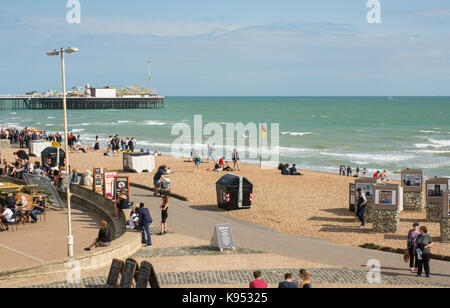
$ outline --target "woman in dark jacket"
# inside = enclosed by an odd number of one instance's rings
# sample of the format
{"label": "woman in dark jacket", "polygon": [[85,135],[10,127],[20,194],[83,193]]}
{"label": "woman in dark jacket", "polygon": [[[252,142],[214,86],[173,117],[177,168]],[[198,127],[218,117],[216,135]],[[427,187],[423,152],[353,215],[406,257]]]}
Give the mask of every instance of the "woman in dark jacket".
{"label": "woman in dark jacket", "polygon": [[419,228],[420,234],[418,235],[416,240],[415,247],[417,255],[418,265],[418,269],[417,276],[421,276],[424,267],[425,271],[426,277],[430,277],[430,270],[431,248],[433,245],[432,239],[428,232],[427,227],[423,226]]}
{"label": "woman in dark jacket", "polygon": [[99,231],[98,236],[95,240],[89,247],[85,248],[86,251],[90,251],[92,247],[109,247],[111,243],[111,237],[110,230],[109,230],[107,222],[103,220],[101,223],[101,227]]}

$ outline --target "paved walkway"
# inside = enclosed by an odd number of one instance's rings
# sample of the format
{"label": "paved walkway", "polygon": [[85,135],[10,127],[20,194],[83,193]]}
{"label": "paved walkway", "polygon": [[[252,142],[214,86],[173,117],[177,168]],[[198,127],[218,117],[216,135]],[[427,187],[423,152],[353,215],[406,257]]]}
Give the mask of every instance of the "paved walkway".
{"label": "paved walkway", "polygon": [[[7,232],[0,232],[0,271],[4,271],[13,269],[26,267],[60,259],[67,257],[67,210],[62,211],[47,211],[45,220],[36,224],[20,224],[17,231],[12,228]],[[74,238],[74,256],[85,254],[84,248],[94,240],[97,235],[99,226],[98,220],[93,214],[88,212],[76,205],[72,206],[72,231]]]}
{"label": "paved walkway", "polygon": [[[416,279],[409,271],[401,255],[336,244],[325,240],[286,235],[260,225],[237,220],[227,215],[222,211],[194,206],[189,203],[172,198],[170,202],[168,225],[170,231],[209,241],[217,224],[231,223],[236,247],[251,249],[257,251],[264,251],[268,253],[329,265],[335,267],[343,267],[351,271],[368,271],[367,264],[369,260],[375,259],[380,261],[382,269],[382,274],[388,277],[400,279]],[[158,225],[160,218],[160,209],[161,199],[154,197],[151,191],[133,187],[131,199],[136,205],[143,201],[150,210],[154,219],[154,228]],[[431,260],[432,277],[425,281],[432,283],[450,286],[450,263],[441,261]]]}

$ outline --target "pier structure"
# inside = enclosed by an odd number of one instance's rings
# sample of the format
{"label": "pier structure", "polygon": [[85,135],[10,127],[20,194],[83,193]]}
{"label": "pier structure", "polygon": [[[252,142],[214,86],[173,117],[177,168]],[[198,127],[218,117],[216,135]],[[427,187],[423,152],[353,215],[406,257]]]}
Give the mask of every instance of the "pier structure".
{"label": "pier structure", "polygon": [[[127,96],[111,98],[83,97],[67,97],[67,109],[160,109],[164,108],[164,96]],[[63,109],[63,102],[62,97],[25,96],[0,96],[0,109],[27,110]]]}

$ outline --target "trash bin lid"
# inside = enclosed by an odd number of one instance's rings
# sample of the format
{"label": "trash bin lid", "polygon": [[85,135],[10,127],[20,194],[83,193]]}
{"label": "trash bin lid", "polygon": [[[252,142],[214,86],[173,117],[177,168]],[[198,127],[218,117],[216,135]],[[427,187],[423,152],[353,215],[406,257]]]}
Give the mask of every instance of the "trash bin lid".
{"label": "trash bin lid", "polygon": [[[239,186],[239,176],[231,174],[227,174],[222,177],[216,182],[216,185],[228,187],[235,187]],[[253,185],[247,178],[243,177],[243,186],[246,187],[253,187]]]}
{"label": "trash bin lid", "polygon": [[[41,155],[43,155],[48,154],[46,155],[52,154],[56,154],[58,150],[58,148],[54,147],[48,147],[44,149],[41,153]],[[60,155],[61,153],[64,154],[65,154],[64,149],[63,151],[60,147],[59,151]]]}
{"label": "trash bin lid", "polygon": [[216,182],[216,185],[225,186],[238,186],[239,184],[239,177],[235,175],[229,174],[227,174],[223,176]]}

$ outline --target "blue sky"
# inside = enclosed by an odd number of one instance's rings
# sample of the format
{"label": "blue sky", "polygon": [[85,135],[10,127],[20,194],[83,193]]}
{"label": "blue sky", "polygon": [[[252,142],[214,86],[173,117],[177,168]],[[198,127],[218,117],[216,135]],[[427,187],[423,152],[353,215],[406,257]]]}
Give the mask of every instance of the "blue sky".
{"label": "blue sky", "polygon": [[367,24],[367,0],[318,0],[314,1],[292,0],[273,1],[261,0],[229,0],[225,1],[185,0],[148,1],[81,0],[81,24],[69,24],[66,20],[66,0],[26,1],[2,1],[0,8],[0,35],[2,39],[0,50],[0,93],[23,93],[30,90],[60,89],[60,67],[57,57],[47,57],[44,53],[55,48],[71,46],[79,47],[81,51],[67,57],[67,87],[89,84],[99,87],[106,85],[137,85],[146,86],[147,60],[152,59],[152,86],[165,96],[189,95],[310,96],[369,95],[450,95],[450,4],[448,0],[382,0],[382,24]]}

